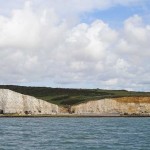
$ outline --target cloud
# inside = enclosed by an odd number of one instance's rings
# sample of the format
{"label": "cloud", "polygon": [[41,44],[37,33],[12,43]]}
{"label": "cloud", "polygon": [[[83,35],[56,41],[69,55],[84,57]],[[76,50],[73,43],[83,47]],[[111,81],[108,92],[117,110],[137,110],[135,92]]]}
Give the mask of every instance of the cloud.
{"label": "cloud", "polygon": [[[71,20],[72,22],[76,19],[77,19],[79,15],[86,12],[91,12],[95,10],[106,10],[112,7],[119,6],[125,6],[129,7],[134,6],[146,7],[149,2],[149,0],[108,0],[103,1],[97,0],[68,0],[45,0],[47,1],[39,0],[12,0],[14,1],[8,0],[9,2],[4,1],[0,0],[0,4],[1,8],[0,9],[0,13],[9,16],[11,11],[14,9],[22,9],[24,4],[24,2],[26,6],[30,4],[34,10],[35,11],[37,12],[44,9],[53,9],[56,13],[57,15],[61,16],[62,19],[66,18]],[[75,18],[76,16],[77,18]]]}
{"label": "cloud", "polygon": [[[149,90],[149,85],[144,83],[150,83],[150,69],[149,60],[150,54],[149,47],[150,25],[145,25],[140,16],[135,15],[125,20],[124,25],[121,30],[116,30],[112,28],[106,23],[101,20],[96,20],[90,24],[80,22],[73,24],[66,18],[61,19],[61,15],[58,15],[57,11],[53,9],[44,9],[39,11],[35,11],[30,3],[27,3],[23,9],[17,9],[13,10],[11,16],[7,17],[3,15],[0,16],[0,67],[1,65],[0,75],[1,83],[10,84],[21,84],[26,83],[30,84],[32,82],[39,83],[50,86],[49,82],[52,82],[56,85],[62,86],[71,85],[75,86],[79,84],[89,87],[125,89],[144,90]],[[87,11],[96,7],[99,3],[99,1],[94,1],[94,6],[89,5],[90,9],[88,6],[92,1],[88,0],[86,8],[82,8],[82,3],[79,11]],[[108,6],[113,3],[123,3],[119,1],[106,1],[110,3]],[[79,2],[72,0],[68,5]],[[128,4],[132,1],[126,1],[125,5]]]}
{"label": "cloud", "polygon": [[102,10],[107,9],[114,6],[119,5],[129,6],[134,5],[140,5],[146,2],[148,2],[148,0],[143,0],[141,3],[141,0],[128,0],[124,1],[120,0],[107,0],[103,1],[97,0],[69,0],[71,1],[65,0],[54,0],[56,1],[47,0],[47,2],[43,3],[43,0],[32,0],[34,1],[33,5],[36,4],[36,7],[40,5],[41,8],[41,4],[45,9],[45,6],[53,8],[56,12],[60,12],[62,14],[66,14],[66,12],[75,13],[79,13],[83,12],[90,11],[97,9]]}

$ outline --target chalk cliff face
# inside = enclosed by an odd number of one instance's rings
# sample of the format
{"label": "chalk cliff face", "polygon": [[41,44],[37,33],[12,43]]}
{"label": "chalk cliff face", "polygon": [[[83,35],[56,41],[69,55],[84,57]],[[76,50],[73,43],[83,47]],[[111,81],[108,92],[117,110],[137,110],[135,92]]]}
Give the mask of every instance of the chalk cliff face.
{"label": "chalk cliff face", "polygon": [[86,103],[79,104],[79,105],[74,106],[73,105],[71,109],[72,113],[79,114],[91,114],[110,115],[108,114],[117,115],[123,115],[127,114],[131,115],[135,114],[146,115],[150,115],[150,97],[124,97],[122,98],[106,99],[94,101],[90,101]]}
{"label": "chalk cliff face", "polygon": [[59,107],[57,105],[49,103],[45,101],[38,99],[37,99],[34,97],[21,94],[14,92],[10,90],[4,89],[0,89],[0,113],[9,114],[55,114],[59,113]]}
{"label": "chalk cliff face", "polygon": [[21,94],[5,89],[0,89],[0,114],[22,114],[20,115],[29,114],[37,115],[42,114],[66,114],[71,112],[75,114],[83,114],[87,115],[91,114],[102,115],[130,115],[150,115],[150,97],[124,97],[120,98],[106,99],[91,101],[77,105],[67,108],[60,107],[54,104],[49,103],[45,101],[38,99],[34,97]]}

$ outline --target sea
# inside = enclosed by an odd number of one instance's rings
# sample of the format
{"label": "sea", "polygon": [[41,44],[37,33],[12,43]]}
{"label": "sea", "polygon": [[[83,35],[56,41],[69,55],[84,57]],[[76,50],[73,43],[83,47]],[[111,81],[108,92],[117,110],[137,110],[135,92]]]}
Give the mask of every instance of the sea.
{"label": "sea", "polygon": [[0,118],[0,150],[150,150],[150,118],[146,117],[141,118],[139,117],[134,118],[130,117],[131,118],[125,117],[105,117],[107,118],[100,117],[94,118],[90,117],[84,118],[55,117],[53,118]]}

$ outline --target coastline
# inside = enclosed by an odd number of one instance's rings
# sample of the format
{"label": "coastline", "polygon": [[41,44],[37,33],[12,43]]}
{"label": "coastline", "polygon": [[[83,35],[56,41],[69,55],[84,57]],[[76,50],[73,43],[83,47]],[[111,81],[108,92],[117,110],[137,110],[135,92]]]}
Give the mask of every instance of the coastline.
{"label": "coastline", "polygon": [[108,118],[113,118],[111,117],[119,118],[123,117],[130,118],[130,117],[134,118],[137,117],[135,118],[140,117],[150,117],[150,115],[98,115],[92,114],[94,115],[90,114],[80,114],[82,115],[76,114],[60,114],[44,115],[12,115],[14,114],[10,115],[10,114],[8,115],[0,115],[0,118],[46,118],[44,117],[52,118],[56,118],[54,117],[59,118],[65,118],[63,117],[72,118],[101,118],[101,117],[105,118],[103,117]]}

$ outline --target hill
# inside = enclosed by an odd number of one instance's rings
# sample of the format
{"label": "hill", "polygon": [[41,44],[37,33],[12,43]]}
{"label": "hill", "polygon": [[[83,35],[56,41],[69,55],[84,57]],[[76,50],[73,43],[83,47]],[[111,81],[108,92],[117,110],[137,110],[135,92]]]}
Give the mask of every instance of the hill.
{"label": "hill", "polygon": [[146,97],[146,96],[150,97],[150,92],[138,92],[122,90],[112,90],[94,89],[78,89],[60,88],[42,87],[28,87],[24,86],[6,85],[0,85],[0,89],[9,89],[19,93],[36,97],[47,101],[48,102],[64,106],[69,105],[73,105],[78,104],[91,100],[98,100],[106,98],[110,98],[129,97],[133,97],[142,96]]}

